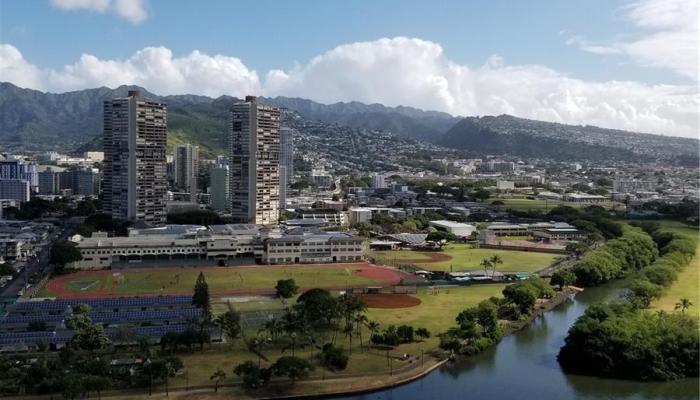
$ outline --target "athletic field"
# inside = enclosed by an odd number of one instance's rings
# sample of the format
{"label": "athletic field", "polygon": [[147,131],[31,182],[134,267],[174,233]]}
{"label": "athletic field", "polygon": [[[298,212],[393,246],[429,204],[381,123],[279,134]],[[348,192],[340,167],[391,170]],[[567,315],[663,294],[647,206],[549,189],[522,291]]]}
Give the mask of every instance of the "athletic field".
{"label": "athletic field", "polygon": [[371,253],[378,263],[396,266],[403,264],[413,264],[429,270],[462,271],[481,269],[480,263],[483,259],[498,255],[504,262],[496,266],[497,270],[503,272],[534,272],[545,268],[561,255],[535,252],[488,249],[477,249],[465,244],[454,244],[446,247],[442,252],[420,252],[407,250],[387,251],[375,251]]}
{"label": "athletic field", "polygon": [[39,296],[65,298],[112,297],[117,296],[191,294],[197,277],[200,272],[204,273],[212,295],[274,294],[277,280],[291,278],[303,289],[318,287],[340,290],[350,287],[360,287],[372,285],[386,286],[399,284],[402,279],[416,279],[407,274],[388,268],[374,266],[364,263],[347,264],[270,266],[214,267],[199,268],[195,267],[132,269],[89,271],[83,271],[55,278],[49,281],[41,292]]}

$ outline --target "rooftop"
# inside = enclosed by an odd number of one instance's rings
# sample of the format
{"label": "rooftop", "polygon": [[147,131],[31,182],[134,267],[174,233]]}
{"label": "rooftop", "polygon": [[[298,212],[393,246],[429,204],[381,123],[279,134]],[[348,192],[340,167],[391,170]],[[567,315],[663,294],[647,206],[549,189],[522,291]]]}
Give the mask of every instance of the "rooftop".
{"label": "rooftop", "polygon": [[445,220],[437,220],[435,221],[430,221],[429,223],[436,226],[448,228],[475,228],[475,226],[470,224],[462,223],[453,221]]}

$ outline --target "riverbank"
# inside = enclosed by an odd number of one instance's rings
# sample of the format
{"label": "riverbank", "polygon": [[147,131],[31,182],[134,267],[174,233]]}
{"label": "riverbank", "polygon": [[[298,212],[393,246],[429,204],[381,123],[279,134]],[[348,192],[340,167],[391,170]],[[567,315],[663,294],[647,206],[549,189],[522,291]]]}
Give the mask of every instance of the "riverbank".
{"label": "riverbank", "polygon": [[534,319],[555,308],[561,304],[572,296],[580,291],[572,287],[566,287],[559,291],[555,292],[555,296],[540,303],[536,307],[527,319],[520,321],[509,321],[505,335],[509,335],[522,329],[529,325]]}
{"label": "riverbank", "polygon": [[[104,391],[100,397],[128,400],[154,398],[186,399],[194,395],[199,399],[210,399],[214,400],[225,399],[279,399],[318,398],[332,396],[346,396],[359,395],[401,386],[425,377],[448,362],[447,354],[439,351],[431,353],[426,352],[423,358],[414,357],[409,364],[392,371],[383,371],[378,373],[345,375],[341,377],[312,378],[298,381],[293,385],[288,381],[274,379],[265,388],[252,392],[247,392],[238,384],[223,384],[219,386],[219,391],[215,394],[213,385],[170,386],[168,397],[162,384],[154,388],[152,396],[148,394],[148,389],[120,391]],[[530,316],[522,321],[510,321],[505,329],[504,338],[521,330],[530,324],[538,317],[562,304],[576,291],[570,288],[556,292],[554,297],[538,304]],[[11,399],[50,399],[52,396],[19,396]]]}

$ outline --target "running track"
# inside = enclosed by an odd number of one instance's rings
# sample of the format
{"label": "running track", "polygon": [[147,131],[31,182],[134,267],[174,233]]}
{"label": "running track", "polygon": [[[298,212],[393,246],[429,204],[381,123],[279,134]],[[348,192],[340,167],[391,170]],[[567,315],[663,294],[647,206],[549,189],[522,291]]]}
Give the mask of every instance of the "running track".
{"label": "running track", "polygon": [[[110,298],[137,296],[162,295],[190,295],[192,291],[169,291],[165,293],[161,291],[142,292],[137,295],[130,295],[111,293],[110,289],[102,287],[98,290],[83,293],[75,291],[68,286],[69,282],[77,280],[101,277],[117,272],[127,273],[132,272],[168,272],[177,273],[186,268],[194,268],[205,273],[209,271],[219,271],[223,269],[260,268],[268,269],[272,274],[277,269],[314,267],[314,264],[297,264],[295,265],[276,265],[272,266],[258,265],[227,267],[177,267],[136,269],[138,268],[91,271],[82,271],[54,278],[47,283],[46,287],[56,298],[65,299]],[[388,267],[365,263],[349,263],[328,265],[324,263],[324,268],[335,268],[339,269],[352,268],[360,269],[356,274],[363,277],[377,280],[379,286],[394,286],[399,284],[403,281],[411,281],[422,280],[419,277]],[[215,290],[209,291],[212,297],[244,295],[274,295],[277,291],[273,288],[251,288],[247,289]],[[344,290],[350,288],[361,288],[369,285],[334,285],[322,287],[328,290]],[[314,287],[302,287],[299,291],[304,291]]]}

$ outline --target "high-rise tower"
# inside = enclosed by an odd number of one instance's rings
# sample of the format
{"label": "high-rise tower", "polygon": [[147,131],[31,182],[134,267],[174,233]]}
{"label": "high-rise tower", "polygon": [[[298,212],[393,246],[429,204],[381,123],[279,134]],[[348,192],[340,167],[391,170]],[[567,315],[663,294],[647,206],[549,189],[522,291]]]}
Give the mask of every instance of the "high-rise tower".
{"label": "high-rise tower", "polygon": [[280,109],[258,104],[254,96],[247,96],[244,102],[234,104],[231,111],[231,141],[229,170],[231,210],[234,221],[242,223],[267,224],[276,224],[279,219],[279,197]]}
{"label": "high-rise tower", "polygon": [[192,201],[196,201],[197,187],[197,180],[199,169],[199,147],[188,144],[176,146],[174,153],[174,183],[177,190],[183,191],[189,193]]}
{"label": "high-rise tower", "polygon": [[166,168],[167,108],[165,103],[141,97],[139,91],[129,91],[128,97],[111,99],[104,102],[104,196],[103,207],[105,212],[111,214],[114,219],[136,221],[142,221],[152,225],[163,225],[166,221],[166,193],[167,189]]}

